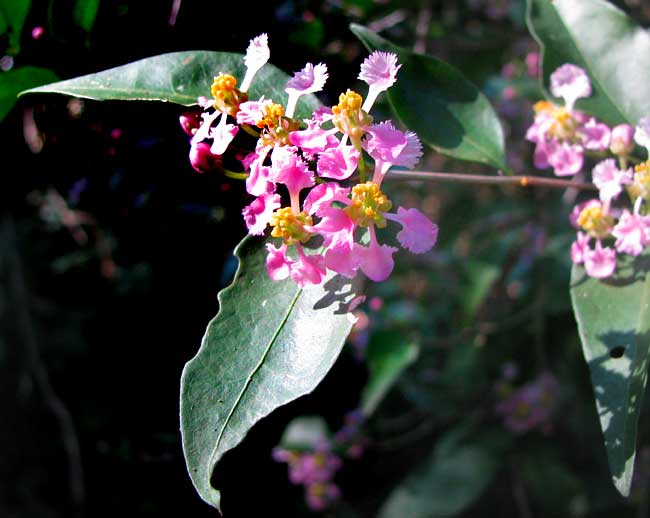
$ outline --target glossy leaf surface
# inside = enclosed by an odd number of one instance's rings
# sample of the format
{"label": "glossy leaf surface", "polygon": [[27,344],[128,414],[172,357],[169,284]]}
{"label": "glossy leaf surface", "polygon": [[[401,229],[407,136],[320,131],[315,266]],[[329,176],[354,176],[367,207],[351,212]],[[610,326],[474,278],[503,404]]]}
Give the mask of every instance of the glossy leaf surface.
{"label": "glossy leaf surface", "polygon": [[348,281],[344,282],[340,277],[331,278],[321,286],[300,289],[291,281],[272,281],[267,275],[265,263],[266,251],[261,240],[246,238],[235,250],[241,264],[232,285],[219,293],[220,311],[209,325],[198,353],[184,368],[181,383],[181,422],[184,451],[189,473],[198,492],[205,501],[219,509],[221,495],[210,483],[213,469],[223,455],[240,443],[251,427],[276,408],[312,391],[332,367],[351,329],[354,318],[347,313],[348,305],[356,296]]}
{"label": "glossy leaf surface", "polygon": [[502,128],[494,109],[477,87],[464,77],[460,71],[448,64],[431,56],[415,54],[391,43],[365,27],[353,24],[351,29],[370,51],[379,50],[397,53],[402,67],[398,73],[396,82],[387,92],[391,107],[403,124],[418,135],[422,142],[442,153],[459,159],[484,163],[499,169],[508,170],[505,159],[505,146]]}
{"label": "glossy leaf surface", "polygon": [[598,413],[605,440],[606,449],[614,483],[621,494],[629,495],[635,455],[637,427],[647,376],[648,359],[650,354],[650,253],[635,258],[627,256],[620,260],[614,277],[604,280],[599,280],[588,277],[581,266],[574,266],[571,281],[571,296],[585,358],[590,368]]}

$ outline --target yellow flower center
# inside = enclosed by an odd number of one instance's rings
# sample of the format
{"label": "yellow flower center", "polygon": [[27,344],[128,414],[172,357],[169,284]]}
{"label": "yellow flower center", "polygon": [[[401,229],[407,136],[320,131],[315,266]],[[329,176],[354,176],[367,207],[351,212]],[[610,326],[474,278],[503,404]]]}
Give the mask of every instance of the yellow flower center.
{"label": "yellow flower center", "polygon": [[236,87],[237,81],[234,76],[227,74],[220,73],[213,81],[211,88],[211,93],[215,100],[214,107],[218,110],[234,117],[239,110],[239,104],[248,100],[248,95],[239,91]]}
{"label": "yellow flower center", "polygon": [[641,197],[644,199],[650,199],[650,160],[636,165],[635,168],[633,184],[628,187],[629,194],[635,199]]}
{"label": "yellow flower center", "polygon": [[383,214],[392,208],[392,203],[376,184],[370,181],[365,183],[355,185],[352,189],[351,198],[351,204],[344,209],[350,218],[358,225],[362,227],[368,227],[373,224],[380,228],[386,227],[386,220]]}
{"label": "yellow flower center", "polygon": [[309,226],[313,225],[313,221],[310,215],[303,211],[296,215],[290,207],[284,207],[275,210],[270,220],[270,224],[273,228],[271,234],[272,237],[280,237],[288,244],[293,244],[299,241],[303,243],[307,242],[313,234],[308,231],[304,228],[305,224]]}
{"label": "yellow flower center", "polygon": [[580,213],[577,220],[578,225],[589,234],[597,238],[603,238],[608,236],[611,232],[614,221],[611,215],[605,213],[600,205],[593,205],[584,208]]}
{"label": "yellow flower center", "polygon": [[332,112],[334,116],[333,123],[341,132],[351,137],[353,141],[359,141],[365,132],[367,127],[372,123],[372,117],[362,110],[363,99],[361,95],[349,89],[344,93],[340,94],[339,99],[339,104],[332,107]]}
{"label": "yellow flower center", "polygon": [[262,128],[266,126],[272,128],[278,126],[280,119],[284,114],[284,109],[281,105],[274,103],[266,106],[265,110],[266,112],[262,119],[256,122],[257,127]]}
{"label": "yellow flower center", "polygon": [[536,114],[544,114],[553,119],[548,131],[549,135],[557,139],[569,141],[573,142],[577,140],[576,131],[578,127],[578,123],[571,113],[563,107],[559,107],[548,101],[538,101],[533,108]]}

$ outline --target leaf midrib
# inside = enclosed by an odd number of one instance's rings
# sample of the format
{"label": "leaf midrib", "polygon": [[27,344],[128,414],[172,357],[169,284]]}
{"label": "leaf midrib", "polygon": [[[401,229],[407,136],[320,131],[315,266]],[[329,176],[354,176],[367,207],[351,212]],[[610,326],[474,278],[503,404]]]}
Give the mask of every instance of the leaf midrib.
{"label": "leaf midrib", "polygon": [[299,287],[282,319],[276,328],[274,333],[264,351],[258,363],[248,376],[246,381],[235,401],[221,428],[216,440],[215,446],[210,457],[209,470],[211,471],[213,467],[216,463],[219,457],[219,452],[221,441],[231,419],[238,406],[253,380],[253,379],[264,363],[270,351],[276,340],[290,316],[298,300],[303,293],[303,289]]}

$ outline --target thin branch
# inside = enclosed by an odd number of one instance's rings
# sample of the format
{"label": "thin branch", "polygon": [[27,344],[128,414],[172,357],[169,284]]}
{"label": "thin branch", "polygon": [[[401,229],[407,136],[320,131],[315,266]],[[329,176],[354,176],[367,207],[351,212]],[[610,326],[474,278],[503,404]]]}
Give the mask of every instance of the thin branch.
{"label": "thin branch", "polygon": [[45,403],[56,418],[59,425],[63,443],[68,459],[68,471],[69,483],[72,501],[79,510],[83,507],[85,496],[84,482],[80,446],[73,419],[70,412],[62,400],[55,392],[50,382],[46,367],[40,355],[37,338],[29,307],[29,295],[25,280],[20,256],[17,248],[15,227],[11,216],[6,216],[2,226],[3,239],[9,272],[9,286],[16,314],[16,324],[28,355],[33,378],[43,396]]}
{"label": "thin branch", "polygon": [[410,171],[401,171],[391,170],[385,179],[408,181],[431,181],[464,183],[494,185],[511,185],[523,187],[536,186],[555,188],[570,188],[584,190],[598,190],[596,186],[591,183],[551,178],[524,175],[504,176],[495,176],[471,174],[442,172]]}

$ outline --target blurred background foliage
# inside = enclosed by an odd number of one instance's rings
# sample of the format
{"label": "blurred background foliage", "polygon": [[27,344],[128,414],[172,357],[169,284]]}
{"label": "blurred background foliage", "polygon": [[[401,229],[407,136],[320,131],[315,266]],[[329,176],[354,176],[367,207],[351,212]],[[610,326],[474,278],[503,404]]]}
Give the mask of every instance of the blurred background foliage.
{"label": "blurred background foliage", "polygon": [[[325,61],[333,72],[321,100],[330,106],[342,91],[356,84],[359,63],[366,53],[347,25],[360,22],[399,44],[451,62],[486,93],[499,112],[506,135],[509,165],[518,173],[532,173],[532,146],[522,138],[532,119],[531,104],[541,96],[537,81],[537,50],[525,27],[525,4],[522,0],[408,1],[333,0],[252,3],[100,0],[3,1],[0,11],[0,130],[6,157],[3,172],[0,260],[0,396],[5,420],[0,432],[0,515],[7,518],[136,515],[214,516],[215,511],[199,500],[185,471],[178,430],[178,381],[182,367],[196,352],[206,325],[217,311],[217,292],[229,283],[236,267],[231,250],[246,232],[239,213],[248,202],[242,182],[192,170],[187,157],[189,146],[178,123],[181,107],[155,103],[95,102],[56,96],[35,96],[15,101],[15,93],[38,84],[90,73],[165,52],[198,49],[242,52],[253,35],[269,33],[273,63],[289,73],[310,62]],[[309,452],[328,437],[344,461],[333,475],[341,497],[319,513],[327,516],[374,517],[484,516],[486,507],[496,516],[647,517],[650,452],[646,410],[642,415],[634,486],[630,499],[620,498],[611,484],[591,388],[569,302],[568,210],[577,195],[569,191],[395,182],[386,187],[396,205],[419,207],[440,225],[440,241],[433,253],[418,257],[400,253],[390,281],[366,286],[367,301],[356,310],[359,322],[336,366],[313,394],[277,411],[254,428],[241,446],[226,455],[217,473],[225,516],[306,516],[315,512],[300,483],[291,484],[285,463],[273,461],[272,451]],[[420,170],[488,173],[484,167],[428,154]],[[618,3],[644,25],[650,20],[649,6],[631,1]],[[390,117],[388,105],[378,105],[375,119]]]}

